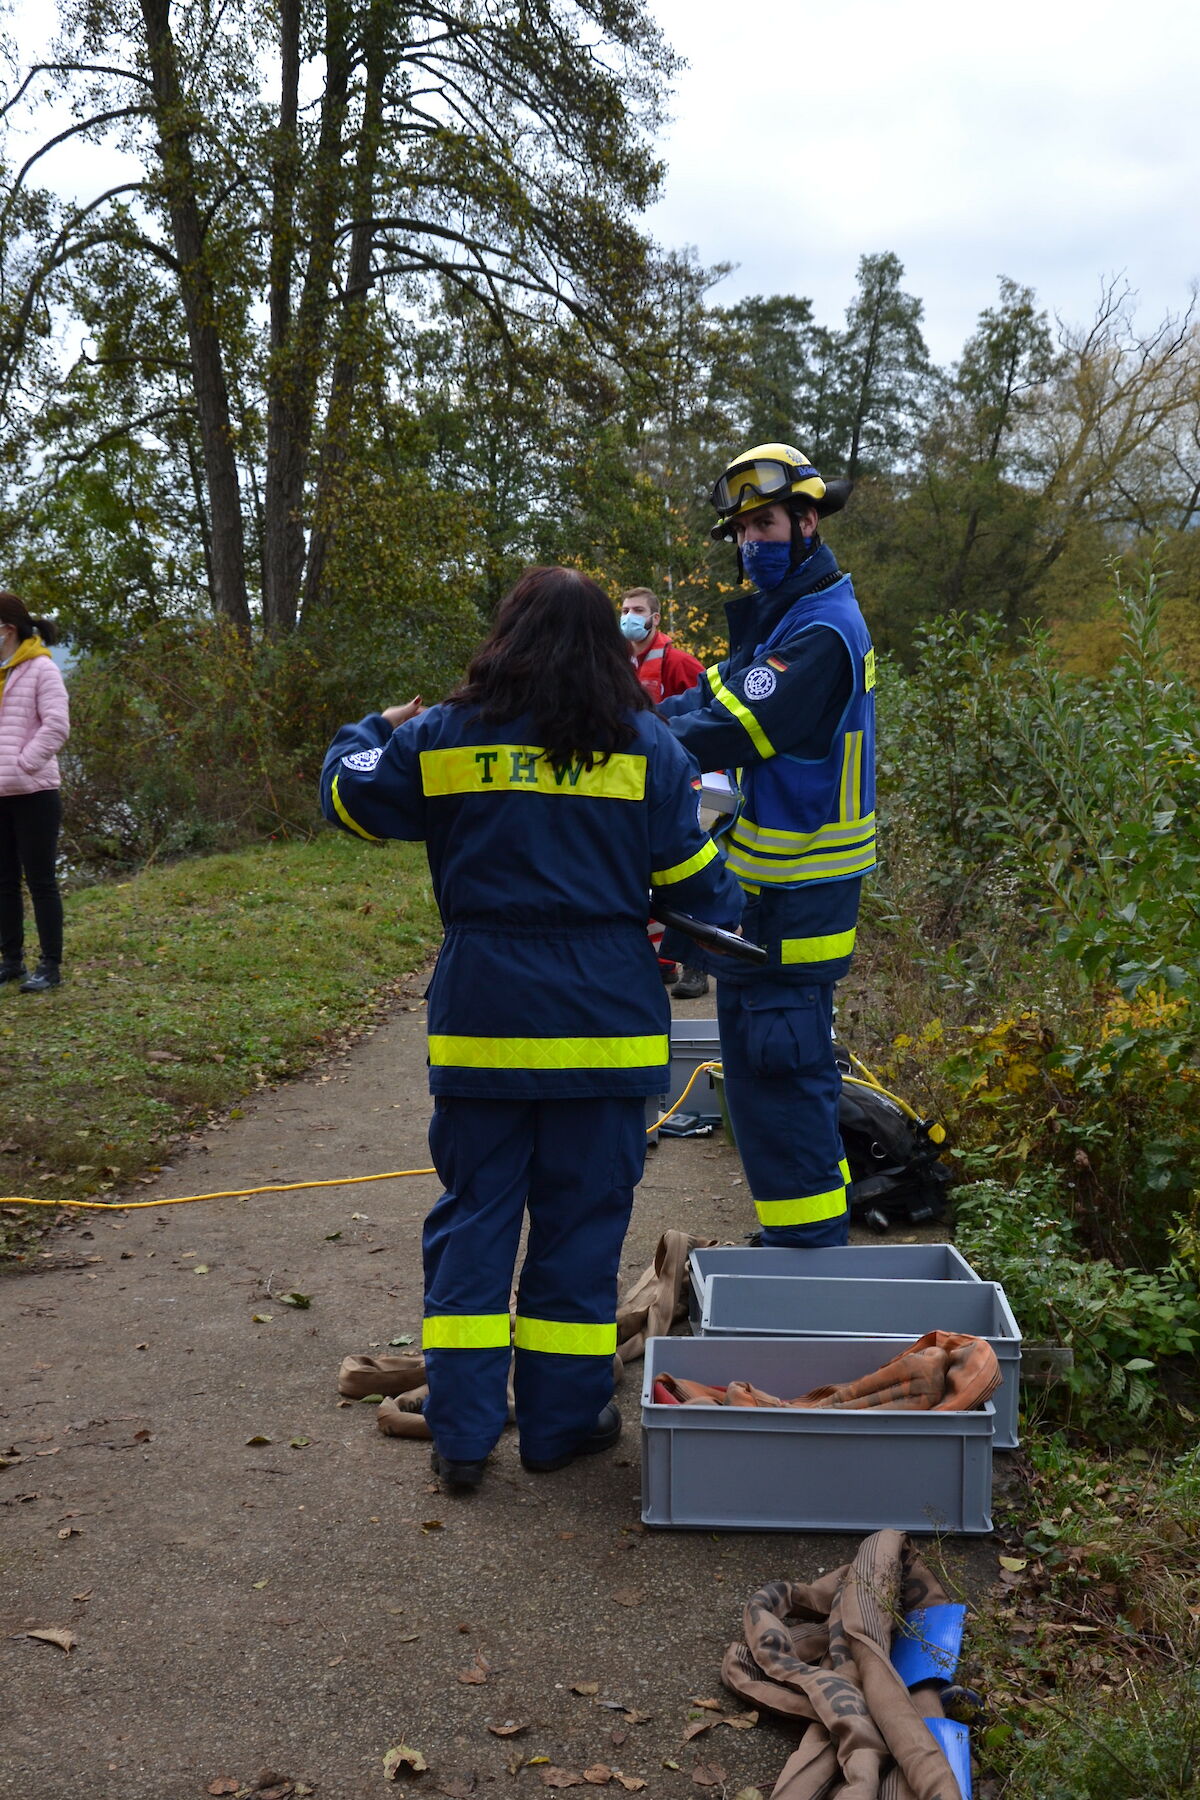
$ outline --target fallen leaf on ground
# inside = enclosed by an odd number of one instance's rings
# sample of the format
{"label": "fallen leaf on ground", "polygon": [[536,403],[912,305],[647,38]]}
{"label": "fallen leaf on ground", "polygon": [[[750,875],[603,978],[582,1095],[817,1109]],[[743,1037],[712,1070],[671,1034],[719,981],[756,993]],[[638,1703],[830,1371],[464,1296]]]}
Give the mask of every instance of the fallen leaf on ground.
{"label": "fallen leaf on ground", "polygon": [[1027,1559],[1017,1558],[1006,1556],[999,1556],[998,1561],[1001,1568],[1014,1573],[1025,1569],[1027,1565]]}
{"label": "fallen leaf on ground", "polygon": [[607,1764],[597,1763],[584,1770],[584,1781],[593,1785],[605,1785],[613,1778],[613,1771]]}
{"label": "fallen leaf on ground", "polygon": [[617,1603],[626,1607],[634,1607],[643,1604],[644,1594],[640,1589],[619,1589],[613,1592],[612,1599]]}
{"label": "fallen leaf on ground", "polygon": [[471,1685],[481,1685],[487,1682],[489,1671],[489,1663],[481,1656],[477,1655],[474,1665],[467,1669],[458,1671],[458,1679],[460,1683]]}
{"label": "fallen leaf on ground", "polygon": [[295,1290],[277,1296],[281,1303],[297,1309],[307,1309],[311,1307],[312,1297]]}
{"label": "fallen leaf on ground", "polygon": [[619,1729],[614,1729],[610,1734],[610,1740],[614,1747],[619,1748],[627,1741],[629,1734],[627,1730]]}
{"label": "fallen leaf on ground", "polygon": [[430,1519],[421,1522],[421,1528],[423,1532],[430,1532],[443,1529],[443,1521],[440,1519]]}
{"label": "fallen leaf on ground", "polygon": [[398,1347],[410,1345],[414,1342],[414,1338],[413,1334],[401,1334],[388,1339],[389,1347]]}
{"label": "fallen leaf on ground", "polygon": [[76,1602],[85,1602],[91,1599],[94,1590],[90,1588],[72,1595],[72,1599]]}
{"label": "fallen leaf on ground", "polygon": [[558,1789],[584,1784],[584,1776],[578,1772],[553,1765],[541,1769],[541,1779],[545,1785]]}
{"label": "fallen leaf on ground", "polygon": [[681,1765],[677,1761],[667,1758],[663,1758],[661,1766],[672,1771],[679,1771]]}
{"label": "fallen leaf on ground", "polygon": [[57,1534],[59,1539],[68,1539],[72,1537],[82,1535],[81,1529],[72,1526],[68,1526],[59,1530]]}
{"label": "fallen leaf on ground", "polygon": [[326,1666],[330,1668],[337,1666],[345,1662],[345,1655],[339,1655],[327,1661]]}
{"label": "fallen leaf on ground", "polygon": [[625,1775],[619,1772],[615,1772],[615,1778],[622,1788],[628,1791],[639,1791],[645,1788],[647,1784],[645,1780],[638,1777]]}
{"label": "fallen leaf on ground", "polygon": [[264,1589],[268,1584],[270,1578],[263,1578],[253,1583],[252,1588],[256,1590]]}
{"label": "fallen leaf on ground", "polygon": [[454,1776],[439,1780],[436,1784],[436,1791],[448,1797],[448,1800],[470,1800],[477,1783],[477,1775],[472,1772],[464,1776]]}
{"label": "fallen leaf on ground", "polygon": [[306,1437],[299,1436],[289,1440],[289,1447],[295,1448],[306,1447],[310,1446],[310,1440]]}
{"label": "fallen leaf on ground", "polygon": [[399,1643],[409,1643],[418,1641],[420,1634],[415,1632],[398,1636],[395,1641]]}
{"label": "fallen leaf on ground", "polygon": [[205,1791],[209,1796],[223,1796],[236,1794],[242,1786],[240,1779],[233,1777],[224,1777],[215,1779],[207,1784]]}
{"label": "fallen leaf on ground", "polygon": [[77,1644],[79,1640],[74,1632],[66,1628],[44,1628],[42,1629],[32,1629],[12,1635],[19,1636],[23,1635],[33,1639],[46,1642],[55,1645],[68,1654]]}
{"label": "fallen leaf on ground", "polygon": [[252,1322],[261,1323],[272,1322],[273,1315],[261,1313],[256,1313],[252,1315]]}
{"label": "fallen leaf on ground", "polygon": [[202,1263],[195,1265],[192,1272],[198,1274],[206,1274],[210,1272],[210,1266]]}
{"label": "fallen leaf on ground", "polygon": [[598,1694],[599,1688],[599,1683],[590,1681],[572,1683],[571,1691],[578,1695],[589,1696]]}
{"label": "fallen leaf on ground", "polygon": [[723,1785],[728,1779],[727,1771],[720,1766],[700,1763],[693,1767],[692,1780],[695,1785],[702,1786],[714,1786]]}
{"label": "fallen leaf on ground", "polygon": [[685,1729],[683,1735],[683,1742],[689,1742],[714,1726],[718,1721],[712,1717],[689,1724]]}
{"label": "fallen leaf on ground", "polygon": [[741,1714],[733,1715],[723,1715],[715,1722],[727,1725],[736,1730],[748,1730],[757,1724],[759,1716],[757,1711],[752,1710]]}
{"label": "fallen leaf on ground", "polygon": [[635,1724],[649,1722],[655,1718],[654,1712],[642,1711],[635,1708],[628,1707],[623,1709],[624,1716],[630,1723]]}
{"label": "fallen leaf on ground", "polygon": [[246,1441],[247,1446],[262,1446],[269,1445],[272,1441],[267,1435],[259,1433],[249,1437]]}
{"label": "fallen leaf on ground", "polygon": [[764,1800],[761,1790],[755,1787],[749,1787],[739,1790],[734,1800]]}
{"label": "fallen leaf on ground", "polygon": [[710,1698],[702,1698],[693,1696],[690,1704],[703,1709],[716,1712],[722,1711],[724,1702],[718,1699]]}
{"label": "fallen leaf on ground", "polygon": [[529,1729],[529,1722],[519,1723],[507,1721],[501,1725],[488,1725],[487,1730],[492,1734],[502,1738],[512,1738]]}
{"label": "fallen leaf on ground", "polygon": [[428,1766],[426,1759],[419,1751],[404,1745],[392,1747],[383,1757],[383,1764],[385,1779],[395,1782],[401,1768],[407,1766],[415,1773],[424,1772]]}

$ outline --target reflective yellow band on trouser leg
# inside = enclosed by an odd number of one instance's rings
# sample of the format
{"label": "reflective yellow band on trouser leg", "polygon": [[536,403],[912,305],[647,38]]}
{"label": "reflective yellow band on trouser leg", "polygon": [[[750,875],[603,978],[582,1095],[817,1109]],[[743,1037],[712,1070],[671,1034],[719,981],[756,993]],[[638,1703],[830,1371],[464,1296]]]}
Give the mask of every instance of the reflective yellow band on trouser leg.
{"label": "reflective yellow band on trouser leg", "polygon": [[563,1355],[613,1357],[617,1346],[617,1324],[577,1323],[541,1320],[517,1315],[515,1322],[514,1340],[516,1349]]}
{"label": "reflective yellow band on trouser leg", "polygon": [[813,1223],[837,1217],[846,1211],[846,1191],[844,1185],[827,1192],[782,1200],[755,1200],[755,1208],[760,1223],[767,1227],[780,1227]]}
{"label": "reflective yellow band on trouser leg", "polygon": [[852,953],[856,937],[856,927],[848,930],[827,935],[799,938],[786,938],[781,940],[781,963],[785,965],[816,963],[844,958]]}
{"label": "reflective yellow band on trouser leg", "polygon": [[428,1315],[423,1322],[422,1343],[424,1349],[508,1349],[511,1341],[511,1317],[506,1313],[495,1315]]}

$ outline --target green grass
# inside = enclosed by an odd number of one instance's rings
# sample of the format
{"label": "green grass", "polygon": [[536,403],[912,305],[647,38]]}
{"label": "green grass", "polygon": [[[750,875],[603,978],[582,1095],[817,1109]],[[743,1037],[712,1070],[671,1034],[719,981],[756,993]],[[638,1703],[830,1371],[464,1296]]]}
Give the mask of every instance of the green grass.
{"label": "green grass", "polygon": [[[421,965],[441,934],[422,847],[396,844],[378,850],[330,831],[305,844],[282,842],[145,870],[130,880],[66,895],[65,985],[44,997],[20,995],[13,984],[0,989],[0,1068],[4,1072],[0,1136],[0,1202],[9,1196],[98,1198],[158,1162],[177,1134],[268,1082],[298,1072],[378,1010],[391,984]],[[0,1217],[0,1255],[50,1214],[41,1210]]]}

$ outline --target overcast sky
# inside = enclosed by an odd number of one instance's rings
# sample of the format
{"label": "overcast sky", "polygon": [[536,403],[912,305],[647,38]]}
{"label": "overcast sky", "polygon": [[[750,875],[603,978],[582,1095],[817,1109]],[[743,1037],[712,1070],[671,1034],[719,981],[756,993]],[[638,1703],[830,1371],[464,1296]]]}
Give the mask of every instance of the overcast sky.
{"label": "overcast sky", "polygon": [[758,9],[709,0],[648,0],[667,38],[691,65],[679,77],[662,151],[669,164],[665,193],[648,221],[657,238],[674,247],[694,243],[702,260],[740,265],[713,298],[782,291],[810,296],[821,323],[840,324],[861,253],[893,249],[906,266],[905,289],[924,299],[927,343],[938,361],[954,359],[1003,273],[1034,288],[1047,309],[1080,321],[1092,316],[1103,276],[1124,274],[1141,296],[1143,323],[1186,307],[1200,262],[1200,7],[1182,0],[1008,0],[998,7],[953,0],[842,0],[823,6],[776,0]]}

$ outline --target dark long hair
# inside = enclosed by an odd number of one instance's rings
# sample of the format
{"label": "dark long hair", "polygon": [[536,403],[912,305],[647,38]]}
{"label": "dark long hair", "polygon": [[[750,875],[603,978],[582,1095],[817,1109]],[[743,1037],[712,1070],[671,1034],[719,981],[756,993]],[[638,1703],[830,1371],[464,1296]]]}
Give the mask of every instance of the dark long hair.
{"label": "dark long hair", "polygon": [[537,738],[556,767],[581,759],[587,768],[628,745],[636,733],[628,715],[652,705],[637,679],[611,603],[597,583],[569,568],[540,566],[526,569],[502,602],[490,635],[471,661],[464,684],[449,697],[449,705],[478,705],[486,723],[503,723],[531,713]]}
{"label": "dark long hair", "polygon": [[50,621],[32,617],[23,601],[12,592],[0,591],[0,624],[13,626],[17,631],[19,640],[23,642],[36,632],[45,644],[50,645],[56,642],[58,634],[56,627]]}

